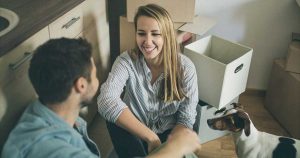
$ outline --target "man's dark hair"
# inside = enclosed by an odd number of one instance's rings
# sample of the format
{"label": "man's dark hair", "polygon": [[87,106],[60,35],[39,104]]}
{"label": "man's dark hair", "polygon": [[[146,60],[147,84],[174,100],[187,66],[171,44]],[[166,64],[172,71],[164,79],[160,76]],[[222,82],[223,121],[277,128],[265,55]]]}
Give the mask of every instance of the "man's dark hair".
{"label": "man's dark hair", "polygon": [[43,44],[36,49],[32,59],[31,59],[29,71],[29,77],[34,88],[39,97],[39,100],[44,104],[51,104],[63,102],[70,95],[71,89],[74,84],[79,77],[85,77],[90,83],[91,77],[90,78],[92,66],[91,59],[91,46],[86,40],[81,38],[77,39],[59,38],[61,39],[52,39]]}

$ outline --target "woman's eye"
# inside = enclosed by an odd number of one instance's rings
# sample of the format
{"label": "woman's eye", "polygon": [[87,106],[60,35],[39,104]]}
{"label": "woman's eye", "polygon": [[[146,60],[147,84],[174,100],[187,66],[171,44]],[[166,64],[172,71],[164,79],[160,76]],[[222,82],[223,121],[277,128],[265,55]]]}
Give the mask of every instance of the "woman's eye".
{"label": "woman's eye", "polygon": [[151,34],[154,36],[160,36],[162,34],[156,33]]}
{"label": "woman's eye", "polygon": [[147,34],[145,33],[140,32],[136,34],[140,35],[138,36],[145,36]]}

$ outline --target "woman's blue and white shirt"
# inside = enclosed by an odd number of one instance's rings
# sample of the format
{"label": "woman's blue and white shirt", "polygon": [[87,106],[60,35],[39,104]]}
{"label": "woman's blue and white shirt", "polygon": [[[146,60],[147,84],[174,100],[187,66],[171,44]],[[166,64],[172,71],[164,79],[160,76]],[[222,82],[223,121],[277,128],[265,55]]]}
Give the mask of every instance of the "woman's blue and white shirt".
{"label": "woman's blue and white shirt", "polygon": [[[106,119],[111,122],[115,122],[121,113],[125,108],[129,108],[138,119],[148,127],[157,133],[161,133],[168,129],[172,128],[177,124],[181,124],[192,129],[195,121],[196,113],[196,108],[198,101],[198,92],[197,77],[195,67],[191,60],[182,54],[179,55],[179,59],[182,65],[183,71],[183,90],[186,96],[183,100],[166,103],[159,98],[160,88],[162,85],[164,76],[162,73],[154,83],[152,86],[150,82],[152,77],[151,72],[146,63],[144,57],[141,57],[134,61],[129,55],[128,52],[124,52],[115,61],[107,80],[101,87],[101,91],[98,97],[98,109],[100,114]],[[125,93],[123,99],[120,97],[125,86]]]}

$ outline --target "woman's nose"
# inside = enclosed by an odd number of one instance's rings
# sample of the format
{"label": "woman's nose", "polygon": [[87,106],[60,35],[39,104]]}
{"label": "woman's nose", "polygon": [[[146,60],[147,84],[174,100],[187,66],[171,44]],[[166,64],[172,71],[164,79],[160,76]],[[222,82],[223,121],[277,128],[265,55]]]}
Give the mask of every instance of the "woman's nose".
{"label": "woman's nose", "polygon": [[152,35],[147,35],[145,39],[145,43],[147,44],[151,44],[153,41],[151,40],[153,40],[151,36]]}

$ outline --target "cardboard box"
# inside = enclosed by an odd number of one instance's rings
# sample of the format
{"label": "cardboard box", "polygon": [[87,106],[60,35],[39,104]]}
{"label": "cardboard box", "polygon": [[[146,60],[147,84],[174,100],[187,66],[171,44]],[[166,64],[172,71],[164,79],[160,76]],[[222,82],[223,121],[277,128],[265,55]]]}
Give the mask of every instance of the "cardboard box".
{"label": "cardboard box", "polygon": [[269,83],[266,94],[265,101],[265,106],[268,110],[291,135],[295,138],[300,139],[300,124],[298,120],[300,120],[300,114],[299,116],[300,110],[300,74],[294,73],[289,72],[284,70],[285,62],[287,62],[283,59],[278,59],[274,61],[272,69]]}
{"label": "cardboard box", "polygon": [[214,36],[208,36],[190,44],[185,46],[184,53],[186,55],[192,60],[196,68],[197,73],[198,77],[198,90],[199,98],[210,105],[214,106],[218,109],[222,108],[232,100],[238,96],[245,91],[253,49],[221,38]]}
{"label": "cardboard box", "polygon": [[189,32],[197,35],[202,36],[216,24],[216,20],[210,17],[202,16],[198,16],[200,15],[196,16],[195,16],[193,21],[195,22],[191,23],[187,23],[180,27],[179,30],[182,31]]}
{"label": "cardboard box", "polygon": [[134,23],[132,22],[128,22],[126,17],[124,16],[120,16],[120,49],[120,53],[121,53],[127,50],[131,50],[131,49],[135,48],[136,44],[135,37],[135,32]]}
{"label": "cardboard box", "polygon": [[136,13],[139,6],[146,5],[152,3],[156,4],[166,9],[169,13],[174,23],[175,22],[193,22],[193,19],[195,15],[195,0],[127,0],[127,18],[129,22],[133,22],[135,13]]}
{"label": "cardboard box", "polygon": [[[203,35],[216,24],[216,21],[212,18],[207,17],[203,16],[198,16],[194,17],[195,21],[194,23],[187,23],[175,22],[174,25],[175,29],[178,30],[177,42],[179,43],[181,47],[182,47],[186,44],[187,44],[192,41],[195,41],[196,37],[196,35],[200,35],[201,37]],[[135,46],[135,32],[134,23],[132,22],[128,22],[126,17],[124,16],[120,16],[119,23],[120,21],[120,29],[119,27],[120,35],[120,53],[121,53],[127,50],[133,49]],[[190,41],[185,44],[186,38],[186,37],[191,36],[191,32],[193,34]],[[182,45],[183,41],[185,43]]]}
{"label": "cardboard box", "polygon": [[288,52],[285,68],[285,70],[288,71],[296,73],[300,73],[300,41],[294,41],[289,44],[289,47]]}

